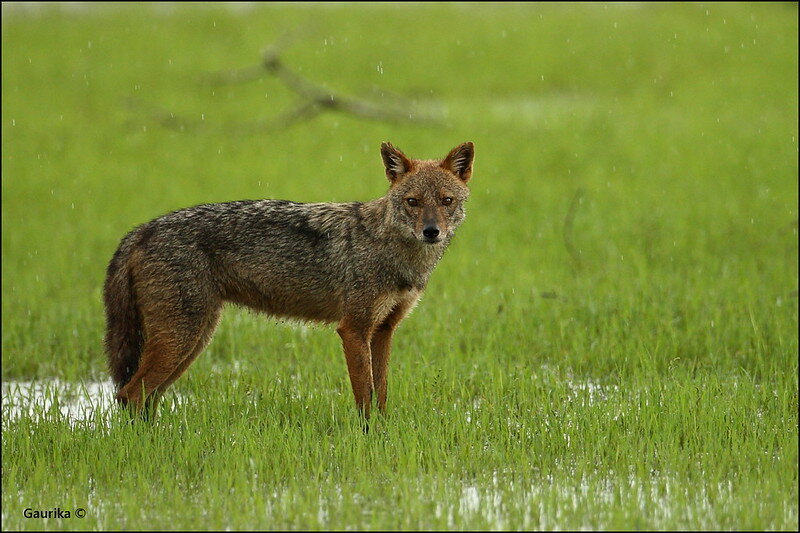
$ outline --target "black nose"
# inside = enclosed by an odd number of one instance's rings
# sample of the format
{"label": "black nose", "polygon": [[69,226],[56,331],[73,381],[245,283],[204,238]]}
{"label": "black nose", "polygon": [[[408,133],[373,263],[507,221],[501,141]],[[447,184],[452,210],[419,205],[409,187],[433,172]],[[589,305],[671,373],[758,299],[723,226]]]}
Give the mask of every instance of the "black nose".
{"label": "black nose", "polygon": [[437,226],[426,226],[423,230],[423,235],[427,238],[432,239],[438,236],[440,232]]}

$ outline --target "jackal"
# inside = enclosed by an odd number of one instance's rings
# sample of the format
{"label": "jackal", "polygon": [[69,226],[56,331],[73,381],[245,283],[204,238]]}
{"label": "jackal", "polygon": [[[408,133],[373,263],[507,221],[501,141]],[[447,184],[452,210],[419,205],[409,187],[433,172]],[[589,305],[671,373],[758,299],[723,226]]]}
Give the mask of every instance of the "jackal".
{"label": "jackal", "polygon": [[393,331],[419,300],[433,270],[463,220],[474,156],[474,144],[467,142],[455,147],[443,160],[412,160],[389,143],[382,143],[381,153],[390,187],[385,196],[365,203],[298,203],[280,200],[251,200],[199,205],[169,213],[138,227],[125,236],[109,264],[104,289],[107,326],[105,340],[110,372],[117,388],[117,400],[139,412],[146,406],[153,408],[159,397],[188,367],[209,343],[226,301],[277,316],[338,324],[356,405],[368,419],[374,392],[381,412],[386,407],[388,362]]}

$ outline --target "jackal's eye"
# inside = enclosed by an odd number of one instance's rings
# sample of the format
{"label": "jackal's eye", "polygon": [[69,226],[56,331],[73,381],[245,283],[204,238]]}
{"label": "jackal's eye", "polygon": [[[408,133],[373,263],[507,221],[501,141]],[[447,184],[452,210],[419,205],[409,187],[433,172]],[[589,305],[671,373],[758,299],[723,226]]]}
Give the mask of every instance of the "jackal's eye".
{"label": "jackal's eye", "polygon": [[452,204],[453,198],[449,197],[446,197],[442,199],[442,204],[446,206],[448,206]]}
{"label": "jackal's eye", "polygon": [[408,205],[414,207],[418,205],[418,200],[415,198],[407,198],[406,201]]}

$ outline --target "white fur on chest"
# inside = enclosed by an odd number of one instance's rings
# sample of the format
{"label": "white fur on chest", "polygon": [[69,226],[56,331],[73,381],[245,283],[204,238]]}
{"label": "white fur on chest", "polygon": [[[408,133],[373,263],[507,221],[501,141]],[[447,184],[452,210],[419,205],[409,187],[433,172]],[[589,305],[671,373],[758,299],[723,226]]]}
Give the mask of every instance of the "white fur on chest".
{"label": "white fur on chest", "polygon": [[418,302],[421,295],[421,291],[414,289],[389,293],[380,297],[375,303],[373,314],[373,324],[380,324],[388,317],[390,313],[400,305],[409,306],[404,315],[408,314]]}

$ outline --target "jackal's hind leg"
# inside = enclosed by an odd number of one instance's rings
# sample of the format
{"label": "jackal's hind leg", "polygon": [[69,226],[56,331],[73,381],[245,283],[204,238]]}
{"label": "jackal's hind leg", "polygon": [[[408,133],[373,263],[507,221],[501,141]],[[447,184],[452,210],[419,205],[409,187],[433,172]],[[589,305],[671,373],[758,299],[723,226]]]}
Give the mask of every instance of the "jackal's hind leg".
{"label": "jackal's hind leg", "polygon": [[211,337],[219,315],[219,307],[215,306],[190,318],[184,315],[156,316],[146,316],[145,341],[138,369],[130,381],[117,393],[117,400],[131,408],[134,412],[153,411],[160,395],[171,383],[175,381],[207,344]]}
{"label": "jackal's hind leg", "polygon": [[207,347],[219,322],[220,308],[208,315],[206,320],[202,326],[195,346],[190,353],[175,369],[172,373],[158,388],[156,392],[160,395],[162,393],[183,374],[199,355]]}

